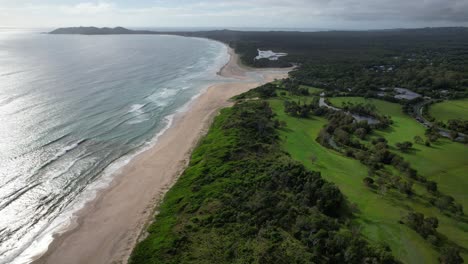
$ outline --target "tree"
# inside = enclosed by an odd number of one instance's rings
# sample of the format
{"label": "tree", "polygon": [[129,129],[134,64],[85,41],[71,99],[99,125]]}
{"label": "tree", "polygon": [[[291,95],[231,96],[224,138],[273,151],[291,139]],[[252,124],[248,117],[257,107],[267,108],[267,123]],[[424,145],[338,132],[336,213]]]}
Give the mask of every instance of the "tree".
{"label": "tree", "polygon": [[412,148],[413,144],[410,142],[408,141],[404,141],[406,142],[396,143],[396,147],[401,151],[403,152],[407,152],[408,150]]}
{"label": "tree", "polygon": [[369,177],[365,177],[363,180],[364,184],[368,187],[372,187],[374,183],[374,180],[373,179]]}
{"label": "tree", "polygon": [[345,145],[349,145],[350,139],[350,134],[348,133],[344,130],[340,128],[339,128],[334,131],[335,139],[339,142]]}
{"label": "tree", "polygon": [[425,141],[425,146],[430,147],[431,145],[430,141],[428,140]]}
{"label": "tree", "polygon": [[357,128],[355,132],[356,136],[357,136],[361,139],[365,139],[365,138],[367,134],[367,130],[364,128],[358,128],[358,130]]}
{"label": "tree", "polygon": [[411,182],[409,182],[401,180],[399,181],[398,181],[396,186],[400,192],[409,196],[411,196],[413,194],[413,190],[412,189],[413,183]]}
{"label": "tree", "polygon": [[437,191],[437,183],[433,181],[427,181],[426,184],[426,188],[429,192],[434,193],[438,192]]}
{"label": "tree", "polygon": [[275,85],[271,83],[267,83],[267,84],[261,86],[255,89],[257,91],[258,91],[260,97],[263,98],[268,98],[276,96],[276,85]]}
{"label": "tree", "polygon": [[322,212],[327,215],[335,215],[337,212],[337,208],[340,208],[344,198],[340,191],[334,184],[330,183],[325,183],[320,189],[318,192],[320,198],[317,202],[317,208]]}
{"label": "tree", "polygon": [[450,196],[443,195],[436,200],[435,204],[440,210],[445,209],[449,207],[453,202],[453,198]]}
{"label": "tree", "polygon": [[458,132],[454,131],[450,131],[450,137],[453,141],[454,140],[458,137]]}
{"label": "tree", "polygon": [[428,218],[424,218],[426,219],[424,220],[427,225],[434,229],[438,228],[438,219],[435,217],[426,217]]}
{"label": "tree", "polygon": [[430,142],[435,142],[439,139],[440,135],[436,127],[432,126],[425,131],[426,138],[427,137]]}
{"label": "tree", "polygon": [[438,240],[437,236],[433,235],[429,235],[427,238],[427,242],[428,240],[432,245],[437,246],[439,243],[439,238]]}
{"label": "tree", "polygon": [[[408,167],[405,171],[406,175],[411,178],[415,179],[419,178],[417,176],[417,170]],[[423,179],[425,179],[424,177]]]}
{"label": "tree", "polygon": [[463,263],[463,259],[461,258],[459,249],[454,247],[443,247],[441,250],[441,254],[439,258],[439,261],[443,264],[459,264]]}
{"label": "tree", "polygon": [[[409,212],[403,222],[422,236],[423,238],[432,240],[437,239],[437,233],[436,229],[438,228],[438,219],[435,217],[427,217],[425,218],[424,214],[416,212]],[[434,241],[430,242],[434,244]]]}
{"label": "tree", "polygon": [[423,144],[424,142],[422,138],[423,137],[421,137],[417,135],[415,136],[414,137],[414,142],[417,144]]}

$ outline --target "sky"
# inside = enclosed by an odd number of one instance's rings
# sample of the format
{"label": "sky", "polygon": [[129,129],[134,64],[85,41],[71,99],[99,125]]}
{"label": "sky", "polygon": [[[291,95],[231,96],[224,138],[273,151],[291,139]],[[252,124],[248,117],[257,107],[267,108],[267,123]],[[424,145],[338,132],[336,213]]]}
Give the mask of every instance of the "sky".
{"label": "sky", "polygon": [[468,26],[468,0],[290,0],[284,1],[274,0],[115,0],[0,0],[0,27],[23,27],[48,28],[72,26],[177,27],[244,28],[358,29],[412,28],[421,27],[452,26]]}

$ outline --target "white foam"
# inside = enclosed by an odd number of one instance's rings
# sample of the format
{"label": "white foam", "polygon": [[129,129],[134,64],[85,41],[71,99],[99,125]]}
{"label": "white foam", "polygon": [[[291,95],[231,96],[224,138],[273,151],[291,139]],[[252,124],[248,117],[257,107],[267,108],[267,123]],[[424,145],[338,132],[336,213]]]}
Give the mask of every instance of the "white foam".
{"label": "white foam", "polygon": [[132,105],[130,110],[127,112],[135,115],[135,118],[134,118],[126,123],[129,124],[136,124],[144,122],[148,120],[149,120],[146,116],[145,118],[145,113],[142,108],[146,105],[142,104],[135,104],[133,105]]}
{"label": "white foam", "polygon": [[130,111],[129,109],[129,113],[142,113],[142,112],[141,108],[145,106],[142,104],[134,104],[133,106],[132,104]]}
{"label": "white foam", "polygon": [[149,101],[150,100],[157,105],[161,107],[163,107],[168,105],[172,102],[169,100],[168,99],[175,96],[178,92],[176,89],[164,88],[148,97]]}
{"label": "white foam", "polygon": [[138,118],[137,118],[133,120],[127,122],[127,124],[131,125],[136,124],[137,124],[150,120],[146,118],[142,118],[140,117]]}
{"label": "white foam", "polygon": [[69,151],[74,149],[80,145],[85,140],[81,140],[79,141],[74,143],[70,145],[66,146],[58,152],[56,153],[54,157],[47,162],[48,163],[52,162],[58,159]]}

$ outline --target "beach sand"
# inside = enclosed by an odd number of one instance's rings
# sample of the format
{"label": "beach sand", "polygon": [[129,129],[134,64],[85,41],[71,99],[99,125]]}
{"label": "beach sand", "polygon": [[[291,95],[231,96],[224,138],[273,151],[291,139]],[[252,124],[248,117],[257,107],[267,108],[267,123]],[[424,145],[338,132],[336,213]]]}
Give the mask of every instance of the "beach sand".
{"label": "beach sand", "polygon": [[248,76],[248,71],[255,71],[263,76],[264,83],[287,77],[287,72],[291,69],[278,69],[258,70],[240,66],[238,56],[229,48],[231,57],[228,63],[220,70],[219,74],[225,77],[238,79],[239,82],[222,83],[213,85],[192,102],[185,112],[176,114],[174,121],[170,128],[162,134],[154,146],[136,157],[116,174],[110,186],[100,192],[97,197],[76,214],[76,221],[68,231],[55,237],[47,252],[33,263],[70,264],[87,264],[126,263],[131,252],[141,234],[145,232],[147,226],[154,217],[156,206],[166,192],[175,182],[187,165],[191,152],[199,140],[207,131],[213,119],[221,108],[231,105],[230,98],[262,84]]}

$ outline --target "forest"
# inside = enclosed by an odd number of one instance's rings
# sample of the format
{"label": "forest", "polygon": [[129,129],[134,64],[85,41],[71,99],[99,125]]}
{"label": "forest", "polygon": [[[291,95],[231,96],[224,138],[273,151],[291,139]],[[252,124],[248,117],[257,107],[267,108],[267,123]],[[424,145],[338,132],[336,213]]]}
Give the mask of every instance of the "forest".
{"label": "forest", "polygon": [[[389,87],[404,87],[434,98],[462,98],[467,97],[468,82],[468,28],[436,28],[352,31],[294,32],[273,31],[269,32],[254,32],[225,30],[196,32],[174,32],[170,34],[211,38],[229,44],[241,57],[242,62],[247,65],[255,67],[288,67],[292,65],[300,66],[290,75],[297,81],[302,84],[359,95],[376,96],[380,88]],[[257,49],[285,52],[290,55],[281,58],[277,61],[271,61],[267,59],[255,60]]]}

